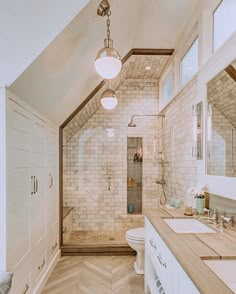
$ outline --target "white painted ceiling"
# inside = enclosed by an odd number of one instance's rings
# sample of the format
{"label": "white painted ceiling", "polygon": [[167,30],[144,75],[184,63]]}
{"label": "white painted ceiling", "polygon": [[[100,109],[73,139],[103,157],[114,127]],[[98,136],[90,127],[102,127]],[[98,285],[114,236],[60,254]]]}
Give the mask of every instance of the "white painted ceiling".
{"label": "white painted ceiling", "polygon": [[[57,124],[61,124],[71,113],[88,95],[100,82],[101,78],[96,73],[94,67],[94,60],[98,50],[102,47],[106,32],[106,19],[96,16],[96,10],[100,0],[91,0],[89,4],[75,18],[10,87],[10,89],[49,119]],[[196,12],[199,6],[201,1],[197,0],[111,0],[112,15],[111,18],[111,36],[114,41],[114,46],[120,53],[122,57],[132,48],[163,48],[170,49],[175,48],[179,37],[188,22]]]}

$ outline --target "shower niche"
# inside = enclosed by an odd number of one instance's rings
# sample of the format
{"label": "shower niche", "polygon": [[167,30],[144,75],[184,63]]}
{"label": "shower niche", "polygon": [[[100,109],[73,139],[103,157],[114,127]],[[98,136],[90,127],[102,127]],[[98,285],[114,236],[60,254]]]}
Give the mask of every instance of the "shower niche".
{"label": "shower niche", "polygon": [[142,214],[142,177],[143,157],[143,152],[142,154],[143,146],[143,141],[142,137],[128,137],[127,140],[127,210],[128,214]]}

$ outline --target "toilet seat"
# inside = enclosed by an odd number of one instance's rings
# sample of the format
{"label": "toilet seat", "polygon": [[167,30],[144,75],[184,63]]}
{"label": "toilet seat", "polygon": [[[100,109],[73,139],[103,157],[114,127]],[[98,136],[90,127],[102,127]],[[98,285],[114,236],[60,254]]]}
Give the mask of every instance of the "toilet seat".
{"label": "toilet seat", "polygon": [[137,229],[132,229],[127,231],[126,234],[126,239],[131,241],[135,243],[144,243],[144,237],[145,233],[144,228],[135,228]]}

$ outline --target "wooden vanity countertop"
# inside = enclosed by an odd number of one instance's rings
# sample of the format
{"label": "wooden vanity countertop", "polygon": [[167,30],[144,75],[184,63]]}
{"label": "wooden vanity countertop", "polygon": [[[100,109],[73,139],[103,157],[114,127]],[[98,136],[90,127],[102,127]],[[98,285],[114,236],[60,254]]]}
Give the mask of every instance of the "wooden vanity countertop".
{"label": "wooden vanity countertop", "polygon": [[[184,215],[183,209],[171,209],[161,208],[159,209],[146,209],[144,213],[163,240],[192,281],[198,289],[201,294],[230,294],[234,293],[227,286],[217,275],[213,273],[203,261],[203,260],[216,259],[236,259],[236,231],[231,230],[228,227],[221,235],[220,233],[210,234],[206,233],[202,234],[191,234],[175,233],[163,220],[163,218],[190,218]],[[209,225],[214,229],[216,225]]]}

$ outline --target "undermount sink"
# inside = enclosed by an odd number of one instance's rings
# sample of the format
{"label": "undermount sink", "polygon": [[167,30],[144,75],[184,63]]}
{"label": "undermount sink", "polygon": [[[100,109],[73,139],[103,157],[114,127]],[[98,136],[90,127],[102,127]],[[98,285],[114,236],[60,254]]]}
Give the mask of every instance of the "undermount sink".
{"label": "undermount sink", "polygon": [[174,232],[179,233],[216,233],[215,231],[206,225],[195,219],[164,219],[164,220]]}
{"label": "undermount sink", "polygon": [[235,294],[236,292],[236,260],[205,260],[204,263],[221,279]]}

